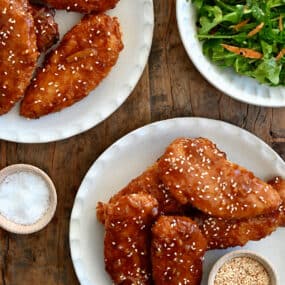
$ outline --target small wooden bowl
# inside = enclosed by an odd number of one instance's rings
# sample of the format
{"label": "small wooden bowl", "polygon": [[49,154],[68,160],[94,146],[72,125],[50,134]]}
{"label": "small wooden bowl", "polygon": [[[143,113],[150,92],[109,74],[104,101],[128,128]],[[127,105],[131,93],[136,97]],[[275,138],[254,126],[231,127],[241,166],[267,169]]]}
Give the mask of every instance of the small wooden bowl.
{"label": "small wooden bowl", "polygon": [[7,219],[7,218],[0,214],[0,227],[10,232],[18,234],[30,234],[39,231],[45,227],[51,220],[55,213],[56,208],[57,204],[57,196],[55,187],[52,181],[48,175],[44,171],[34,166],[26,164],[16,164],[3,168],[0,172],[0,184],[8,176],[18,172],[31,172],[41,177],[46,183],[48,187],[49,191],[49,207],[41,218],[36,222],[32,224],[26,225],[16,223]]}
{"label": "small wooden bowl", "polygon": [[215,277],[219,270],[225,263],[234,258],[239,257],[249,257],[263,265],[269,276],[271,282],[270,285],[279,285],[277,274],[270,262],[263,257],[256,253],[252,251],[246,250],[238,250],[229,253],[223,256],[219,259],[217,261],[214,265],[209,275],[208,281],[208,285],[214,285]]}

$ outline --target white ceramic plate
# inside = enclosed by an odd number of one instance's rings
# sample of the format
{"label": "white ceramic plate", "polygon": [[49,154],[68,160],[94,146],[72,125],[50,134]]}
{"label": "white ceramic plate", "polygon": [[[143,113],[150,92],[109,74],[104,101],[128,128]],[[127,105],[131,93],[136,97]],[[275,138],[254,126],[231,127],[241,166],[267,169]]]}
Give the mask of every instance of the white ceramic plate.
{"label": "white ceramic plate", "polygon": [[[104,228],[96,219],[96,205],[98,201],[107,201],[115,193],[154,162],[164,151],[167,145],[174,139],[181,136],[190,137],[206,137],[214,141],[220,149],[226,152],[231,160],[246,167],[265,180],[285,173],[285,163],[269,146],[253,135],[235,126],[220,121],[198,118],[178,118],[150,124],[127,135],[115,143],[98,158],[85,177],[77,194],[72,212],[70,226],[70,244],[73,263],[78,277],[82,285],[113,284],[104,270],[103,251],[103,242]],[[281,277],[281,284],[285,284],[284,260],[285,252],[285,229],[279,229],[276,233],[260,242],[250,243],[248,247],[267,256],[276,267]],[[206,255],[204,279],[208,273],[210,265],[221,255],[223,251],[214,251]]]}
{"label": "white ceramic plate", "polygon": [[[11,141],[29,143],[48,142],[63,139],[80,133],[96,125],[102,121],[115,111],[127,98],[137,83],[141,75],[146,64],[152,42],[153,28],[154,23],[153,4],[152,0],[121,0],[115,9],[107,13],[118,17],[120,22],[123,35],[124,49],[120,55],[118,62],[106,79],[86,98],[74,105],[58,113],[48,115],[36,120],[28,120],[19,116],[19,104],[6,115],[0,117],[0,138]],[[59,24],[60,32],[62,36],[67,31],[80,20],[81,15],[76,13],[68,13],[64,11],[57,11],[56,20]]]}
{"label": "white ceramic plate", "polygon": [[216,66],[212,63],[203,55],[202,46],[197,37],[196,24],[196,16],[195,9],[191,3],[191,0],[177,0],[176,4],[177,20],[180,34],[185,48],[191,60],[202,75],[213,85],[219,90],[236,99],[247,103],[262,106],[278,107],[285,106],[285,87],[271,87],[267,85],[258,83],[256,80],[248,77],[239,75],[232,69],[224,69]]}

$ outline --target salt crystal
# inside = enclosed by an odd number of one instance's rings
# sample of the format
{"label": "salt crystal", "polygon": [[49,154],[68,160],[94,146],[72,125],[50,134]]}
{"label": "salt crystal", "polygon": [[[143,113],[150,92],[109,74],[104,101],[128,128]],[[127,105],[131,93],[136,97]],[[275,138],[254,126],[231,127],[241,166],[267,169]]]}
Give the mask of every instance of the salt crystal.
{"label": "salt crystal", "polygon": [[22,171],[7,176],[0,184],[0,214],[9,220],[18,224],[27,225],[33,224],[39,220],[46,212],[49,206],[49,189],[47,184],[42,177],[35,173],[26,171]]}

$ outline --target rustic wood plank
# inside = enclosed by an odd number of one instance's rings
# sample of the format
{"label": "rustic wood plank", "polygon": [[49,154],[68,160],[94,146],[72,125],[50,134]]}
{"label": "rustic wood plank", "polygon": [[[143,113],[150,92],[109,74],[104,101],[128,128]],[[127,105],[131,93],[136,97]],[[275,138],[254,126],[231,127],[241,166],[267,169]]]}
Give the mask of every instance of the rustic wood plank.
{"label": "rustic wood plank", "polygon": [[181,42],[176,22],[175,3],[173,2],[170,16],[169,20],[170,22],[168,30],[166,32],[165,42],[166,58],[166,64],[169,70],[169,79],[171,88],[172,106],[171,115],[172,117],[187,116],[192,116],[192,107],[190,98],[191,90],[189,84],[190,81],[189,78],[191,74],[191,63]]}
{"label": "rustic wood plank", "polygon": [[170,76],[169,71],[167,64],[166,41],[165,41],[167,33],[169,26],[169,21],[173,7],[172,1],[154,1],[154,6],[156,23],[154,31],[154,37],[152,51],[150,55],[149,62],[150,82],[151,96],[150,100],[151,106],[151,117],[152,121],[156,121],[171,116],[172,102],[171,91],[171,87],[169,77]]}
{"label": "rustic wood plank", "polygon": [[151,121],[150,93],[149,73],[149,69],[147,65],[139,82],[134,91],[124,104],[106,121],[107,141],[108,146],[126,134],[133,130],[145,125]]}
{"label": "rustic wood plank", "polygon": [[276,108],[278,109],[274,109],[273,113],[272,124],[271,133],[273,140],[280,138],[285,138],[285,115],[284,108]]}

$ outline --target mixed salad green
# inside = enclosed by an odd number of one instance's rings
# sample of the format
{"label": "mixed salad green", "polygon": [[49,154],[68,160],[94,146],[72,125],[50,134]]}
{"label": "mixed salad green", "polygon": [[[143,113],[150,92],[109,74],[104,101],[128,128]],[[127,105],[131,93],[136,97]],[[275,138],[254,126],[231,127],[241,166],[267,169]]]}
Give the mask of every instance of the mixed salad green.
{"label": "mixed salad green", "polygon": [[221,66],[228,67],[232,67],[240,74],[252,77],[263,83],[267,83],[271,85],[285,85],[285,0],[192,0],[197,10],[198,39],[203,42],[203,53],[214,62]]}

